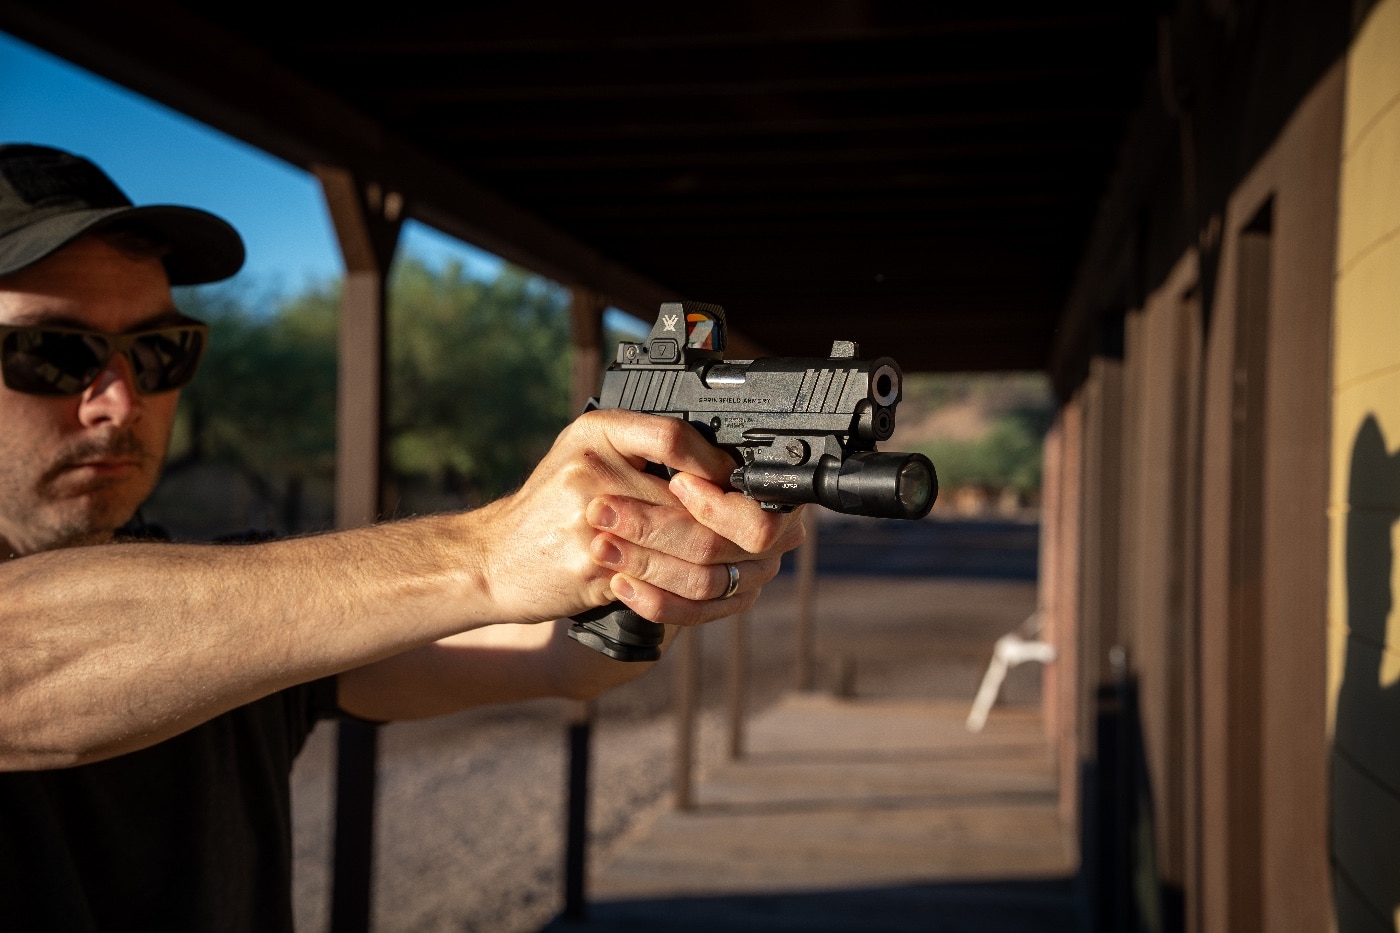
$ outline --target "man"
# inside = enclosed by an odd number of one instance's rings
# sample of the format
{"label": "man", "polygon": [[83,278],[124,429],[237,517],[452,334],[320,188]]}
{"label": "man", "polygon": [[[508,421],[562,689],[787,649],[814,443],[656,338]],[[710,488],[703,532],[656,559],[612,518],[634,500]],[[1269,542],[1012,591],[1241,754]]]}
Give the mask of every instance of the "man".
{"label": "man", "polygon": [[[566,638],[567,617],[616,598],[653,621],[695,625],[744,610],[802,536],[800,523],[724,490],[731,461],[682,422],[616,411],[590,413],[566,429],[520,491],[478,510],[256,545],[200,546],[113,541],[158,480],[181,387],[192,378],[207,332],[176,309],[169,287],[227,278],[243,263],[242,241],[224,221],[188,207],[134,206],[92,163],[44,146],[0,146],[0,593],[0,898],[0,925],[15,929],[291,929],[288,776],[292,761],[317,718],[342,714],[382,722],[537,696],[589,697],[634,677],[647,666],[615,662]],[[668,483],[641,470],[648,459],[680,470]]]}

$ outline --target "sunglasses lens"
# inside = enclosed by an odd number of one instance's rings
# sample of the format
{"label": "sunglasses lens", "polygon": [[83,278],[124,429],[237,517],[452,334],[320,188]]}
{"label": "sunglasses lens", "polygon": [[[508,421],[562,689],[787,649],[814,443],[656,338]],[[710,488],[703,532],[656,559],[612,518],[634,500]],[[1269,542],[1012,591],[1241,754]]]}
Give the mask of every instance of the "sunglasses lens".
{"label": "sunglasses lens", "polygon": [[155,393],[169,391],[185,386],[193,379],[204,351],[205,334],[202,328],[172,328],[143,335],[135,339],[130,350],[130,357],[137,386],[142,393]]}
{"label": "sunglasses lens", "polygon": [[9,332],[0,345],[0,362],[6,386],[13,390],[30,394],[63,396],[80,393],[97,377],[109,354],[108,342],[101,336],[40,329],[26,329]]}
{"label": "sunglasses lens", "polygon": [[86,390],[103,370],[115,349],[128,358],[136,389],[144,395],[180,389],[193,379],[205,349],[206,329],[201,325],[171,327],[125,336],[110,337],[100,333],[37,327],[7,328],[0,343],[0,365],[7,388],[28,394],[54,396],[74,396]]}

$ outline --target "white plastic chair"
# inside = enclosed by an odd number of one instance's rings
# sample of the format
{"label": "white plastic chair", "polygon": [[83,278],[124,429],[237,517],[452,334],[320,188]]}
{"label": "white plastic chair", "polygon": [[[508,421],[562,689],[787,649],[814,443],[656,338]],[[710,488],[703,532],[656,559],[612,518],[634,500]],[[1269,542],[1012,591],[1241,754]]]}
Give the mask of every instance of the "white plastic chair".
{"label": "white plastic chair", "polygon": [[1037,639],[1041,626],[1041,614],[1038,609],[1014,631],[997,639],[991,661],[977,693],[966,723],[967,731],[980,732],[984,726],[990,711],[997,701],[1003,683],[1009,669],[1027,661],[1049,663],[1055,659],[1055,646]]}

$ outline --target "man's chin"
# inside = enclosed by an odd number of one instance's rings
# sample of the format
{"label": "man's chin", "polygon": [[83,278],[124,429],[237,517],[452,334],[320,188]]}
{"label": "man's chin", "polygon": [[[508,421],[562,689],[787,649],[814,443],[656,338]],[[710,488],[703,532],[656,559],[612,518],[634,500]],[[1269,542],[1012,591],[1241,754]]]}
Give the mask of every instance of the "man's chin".
{"label": "man's chin", "polygon": [[62,521],[50,526],[44,540],[38,543],[36,550],[55,550],[63,548],[106,543],[112,540],[114,532],[129,520],[130,514],[119,520],[105,516],[84,516],[80,518]]}
{"label": "man's chin", "polygon": [[66,547],[104,543],[110,540],[116,530],[129,522],[145,495],[137,497],[134,490],[121,488],[120,483],[106,488],[86,492],[51,503],[47,521],[42,522],[44,530],[35,550],[53,550]]}

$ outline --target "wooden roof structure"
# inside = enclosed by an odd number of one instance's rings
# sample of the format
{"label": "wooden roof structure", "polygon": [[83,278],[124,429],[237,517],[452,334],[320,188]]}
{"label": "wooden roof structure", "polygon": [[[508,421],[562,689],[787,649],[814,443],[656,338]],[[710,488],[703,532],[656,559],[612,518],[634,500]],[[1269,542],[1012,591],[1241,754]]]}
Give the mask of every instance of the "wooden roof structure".
{"label": "wooden roof structure", "polygon": [[9,0],[0,7],[0,28],[299,166],[339,165],[402,195],[410,216],[566,284],[594,289],[618,307],[649,320],[661,299],[686,298],[724,304],[736,330],[772,354],[821,354],[833,338],[860,340],[867,351],[894,354],[909,371],[1044,369],[1096,212],[1115,164],[1127,121],[1154,82],[1155,16],[1146,5],[938,4],[900,0],[724,0],[684,5],[625,0],[373,4],[296,17],[267,3],[203,4],[174,0],[44,2]]}

